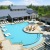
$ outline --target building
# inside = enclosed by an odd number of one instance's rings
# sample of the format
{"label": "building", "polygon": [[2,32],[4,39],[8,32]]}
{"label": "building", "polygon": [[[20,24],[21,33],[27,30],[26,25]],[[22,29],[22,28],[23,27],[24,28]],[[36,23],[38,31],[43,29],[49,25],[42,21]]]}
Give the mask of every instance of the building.
{"label": "building", "polygon": [[49,24],[50,26],[50,14],[49,14],[47,15],[46,15],[40,18],[41,21],[47,23],[45,24]]}
{"label": "building", "polygon": [[0,10],[0,21],[3,20],[7,20],[5,19],[11,20],[12,18],[12,21],[16,20],[20,20],[24,19],[24,20],[28,19],[32,19],[38,17],[38,13],[31,9],[32,8],[28,8],[25,6],[19,5],[21,6],[17,6],[13,5],[15,6],[10,6],[10,9],[4,10]]}

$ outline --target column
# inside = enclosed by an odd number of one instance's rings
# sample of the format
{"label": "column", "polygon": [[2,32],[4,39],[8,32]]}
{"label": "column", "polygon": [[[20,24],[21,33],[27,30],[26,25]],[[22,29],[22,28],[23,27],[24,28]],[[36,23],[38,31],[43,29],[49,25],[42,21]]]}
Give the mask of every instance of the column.
{"label": "column", "polygon": [[28,17],[27,15],[27,19],[28,21]]}
{"label": "column", "polygon": [[13,17],[12,19],[12,24],[13,22]]}
{"label": "column", "polygon": [[30,18],[31,20],[31,15]]}

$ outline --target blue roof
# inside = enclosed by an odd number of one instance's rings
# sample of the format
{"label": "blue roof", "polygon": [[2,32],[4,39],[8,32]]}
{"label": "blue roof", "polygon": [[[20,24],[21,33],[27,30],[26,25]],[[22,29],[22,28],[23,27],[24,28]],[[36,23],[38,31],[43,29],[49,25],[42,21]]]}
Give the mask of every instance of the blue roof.
{"label": "blue roof", "polygon": [[8,13],[10,13],[10,10],[8,9],[6,10],[0,10],[0,17],[7,16],[8,16]]}
{"label": "blue roof", "polygon": [[27,13],[32,14],[32,13],[36,13],[37,15],[37,12],[30,8],[28,8],[27,11]]}
{"label": "blue roof", "polygon": [[27,7],[26,6],[18,5],[16,6],[10,6],[11,9],[27,9]]}
{"label": "blue roof", "polygon": [[37,13],[30,8],[28,8],[25,6],[19,5],[21,6],[9,6],[13,9],[27,9],[25,10],[24,10],[20,11],[22,10],[18,11],[12,11],[9,9],[0,10],[0,17],[4,17],[8,16],[8,13],[11,17],[12,18],[17,17],[21,17],[30,16],[30,14],[35,13]]}
{"label": "blue roof", "polygon": [[12,17],[10,18],[20,17],[31,16],[25,11],[13,11],[8,14]]}

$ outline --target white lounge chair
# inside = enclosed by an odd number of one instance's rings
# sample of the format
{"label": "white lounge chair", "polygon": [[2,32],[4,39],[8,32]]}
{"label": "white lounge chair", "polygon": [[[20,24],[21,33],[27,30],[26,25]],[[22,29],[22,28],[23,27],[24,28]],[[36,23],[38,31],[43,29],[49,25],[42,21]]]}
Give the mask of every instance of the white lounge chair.
{"label": "white lounge chair", "polygon": [[25,21],[23,20],[22,20],[23,22]]}
{"label": "white lounge chair", "polygon": [[1,28],[5,28],[5,26],[1,26]]}
{"label": "white lounge chair", "polygon": [[4,35],[6,36],[6,37],[11,35],[12,34],[8,33]]}
{"label": "white lounge chair", "polygon": [[4,20],[2,23],[4,24]]}
{"label": "white lounge chair", "polygon": [[7,23],[5,20],[5,25]]}
{"label": "white lounge chair", "polygon": [[7,21],[6,21],[7,23],[9,22]]}
{"label": "white lounge chair", "polygon": [[20,22],[23,22],[21,19]]}
{"label": "white lounge chair", "polygon": [[10,36],[12,34],[8,33],[6,33]]}
{"label": "white lounge chair", "polygon": [[44,26],[50,27],[50,25],[46,25]]}
{"label": "white lounge chair", "polygon": [[6,37],[10,35],[6,34],[5,34]]}
{"label": "white lounge chair", "polygon": [[29,21],[29,23],[33,23],[33,21]]}
{"label": "white lounge chair", "polygon": [[7,31],[7,29],[2,29],[3,32]]}
{"label": "white lounge chair", "polygon": [[40,22],[38,21],[34,21],[35,24]]}
{"label": "white lounge chair", "polygon": [[18,20],[17,22],[19,22]]}

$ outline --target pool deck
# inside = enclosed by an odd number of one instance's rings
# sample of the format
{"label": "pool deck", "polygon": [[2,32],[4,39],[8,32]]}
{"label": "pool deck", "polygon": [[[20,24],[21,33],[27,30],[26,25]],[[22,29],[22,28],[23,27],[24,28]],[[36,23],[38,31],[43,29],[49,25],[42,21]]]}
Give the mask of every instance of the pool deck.
{"label": "pool deck", "polygon": [[12,45],[9,40],[5,40],[2,42],[3,50],[15,50],[13,49],[18,50],[22,50],[22,48],[23,50],[22,45]]}
{"label": "pool deck", "polygon": [[[16,44],[15,46],[15,44],[13,45],[9,40],[5,39],[4,35],[3,34],[2,30],[0,30],[0,41],[2,41],[3,50],[33,50],[29,48],[30,49],[24,48],[23,49],[23,45]],[[40,32],[46,35],[46,34],[50,34],[50,32],[44,31],[46,32],[42,31],[39,30],[39,32]],[[41,43],[37,46],[41,46],[42,45]],[[43,44],[44,40],[42,40],[42,42]],[[1,24],[0,26],[3,25],[5,24]],[[38,32],[36,31],[35,31],[36,33]],[[37,48],[35,47],[34,47],[32,48]],[[9,22],[8,24],[10,24]],[[40,28],[39,27],[39,29],[40,29]]]}
{"label": "pool deck", "polygon": [[2,30],[0,30],[0,41],[2,41],[2,44],[3,48],[1,49],[6,50],[15,50],[13,49],[18,50],[31,50],[27,48],[23,48],[23,46],[18,44],[14,45],[16,44],[13,45],[9,40],[5,39],[4,35],[3,34]]}

